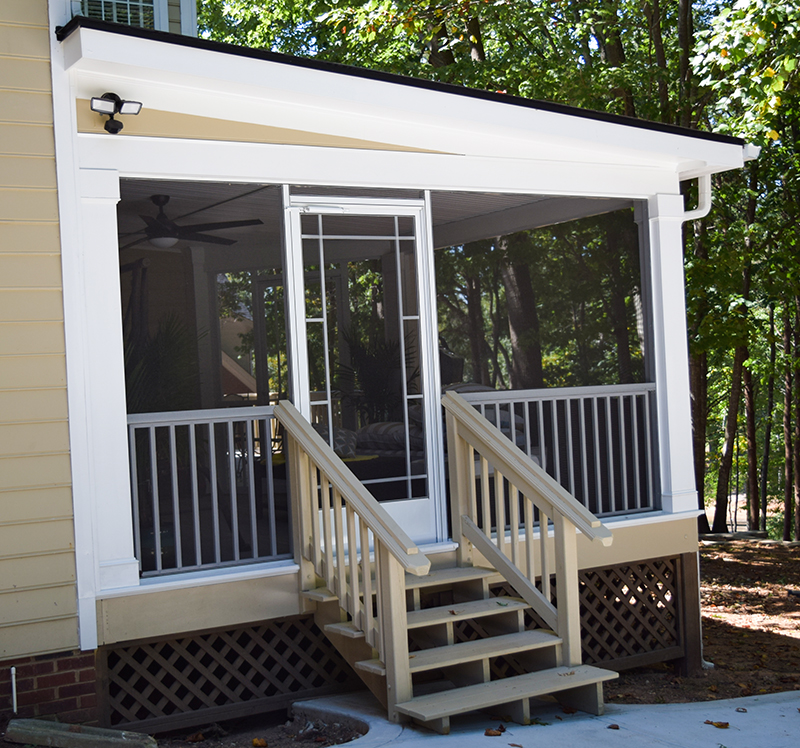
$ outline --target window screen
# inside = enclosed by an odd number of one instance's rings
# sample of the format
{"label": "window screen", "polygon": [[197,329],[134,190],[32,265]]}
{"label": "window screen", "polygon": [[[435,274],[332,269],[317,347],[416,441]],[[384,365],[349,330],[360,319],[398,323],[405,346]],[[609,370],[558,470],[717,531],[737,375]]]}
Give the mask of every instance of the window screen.
{"label": "window screen", "polygon": [[138,27],[151,29],[155,28],[154,15],[154,0],[82,0],[82,12],[84,16],[125,24]]}

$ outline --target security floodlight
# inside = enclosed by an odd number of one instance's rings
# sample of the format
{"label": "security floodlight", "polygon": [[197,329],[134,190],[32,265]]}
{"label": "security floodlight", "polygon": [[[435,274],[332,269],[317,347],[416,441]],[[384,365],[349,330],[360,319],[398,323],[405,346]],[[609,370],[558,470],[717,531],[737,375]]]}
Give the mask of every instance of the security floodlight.
{"label": "security floodlight", "polygon": [[104,125],[104,129],[111,134],[118,134],[123,128],[123,124],[114,118],[115,114],[130,115],[137,115],[141,110],[142,106],[141,102],[122,100],[117,94],[108,92],[99,97],[92,97],[90,104],[91,110],[103,115],[107,115],[109,118]]}

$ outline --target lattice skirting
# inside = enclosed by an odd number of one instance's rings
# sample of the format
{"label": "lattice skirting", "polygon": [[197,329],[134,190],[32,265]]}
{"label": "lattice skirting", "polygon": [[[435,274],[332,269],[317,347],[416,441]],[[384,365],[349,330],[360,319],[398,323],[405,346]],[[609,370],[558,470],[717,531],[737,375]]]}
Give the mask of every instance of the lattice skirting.
{"label": "lattice skirting", "polygon": [[106,725],[157,731],[210,722],[282,708],[298,699],[359,687],[358,678],[314,623],[311,616],[297,616],[230,630],[197,633],[167,640],[150,641],[99,650],[101,689],[101,718]]}
{"label": "lattice skirting", "polygon": [[[616,670],[684,657],[685,651],[682,618],[682,590],[680,557],[654,559],[581,571],[579,575],[583,662],[589,664],[599,664]],[[492,664],[493,677],[498,678],[515,674],[519,670],[512,661],[500,658]],[[457,633],[459,640],[469,640],[482,635],[474,622],[464,622]],[[544,623],[528,610],[525,622],[528,628],[542,627]],[[492,594],[516,594],[508,584],[492,586]],[[551,592],[555,601],[555,587]]]}

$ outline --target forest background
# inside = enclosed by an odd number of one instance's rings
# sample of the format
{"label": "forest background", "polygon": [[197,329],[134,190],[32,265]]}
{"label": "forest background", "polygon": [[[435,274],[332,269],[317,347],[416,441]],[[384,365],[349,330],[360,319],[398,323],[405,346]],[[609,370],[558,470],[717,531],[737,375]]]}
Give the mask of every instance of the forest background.
{"label": "forest background", "polygon": [[[800,54],[800,3],[796,0],[739,0],[735,2],[672,0],[353,0],[198,0],[200,35],[210,39],[631,116],[738,136],[762,147],[761,156],[741,170],[714,177],[714,207],[705,219],[684,225],[684,241],[695,469],[700,506],[713,505],[713,532],[729,530],[730,497],[746,493],[748,529],[768,530],[775,538],[800,539],[800,266],[798,250],[800,104],[797,65]],[[496,287],[502,286],[501,266],[474,268],[468,253],[461,253],[450,263],[452,298],[439,300],[455,329],[469,321],[468,295],[481,275],[495,274]],[[489,294],[481,312],[488,339],[482,342],[496,365],[493,371],[472,371],[473,377],[503,384],[508,319],[498,325],[500,298]],[[581,243],[578,225],[553,238],[564,245]],[[705,516],[700,516],[700,531],[710,530]],[[613,303],[600,314],[614,315]]]}

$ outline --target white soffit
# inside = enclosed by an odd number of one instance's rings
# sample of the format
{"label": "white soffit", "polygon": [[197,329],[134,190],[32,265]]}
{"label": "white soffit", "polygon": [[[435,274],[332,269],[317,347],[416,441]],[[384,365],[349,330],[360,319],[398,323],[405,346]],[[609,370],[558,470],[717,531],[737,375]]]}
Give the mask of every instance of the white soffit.
{"label": "white soffit", "polygon": [[88,99],[110,89],[155,109],[398,144],[405,147],[492,158],[541,159],[665,169],[685,177],[742,167],[743,149],[738,145],[519,106],[361,77],[85,28],[78,28],[63,41],[67,67],[74,71],[74,96]]}

